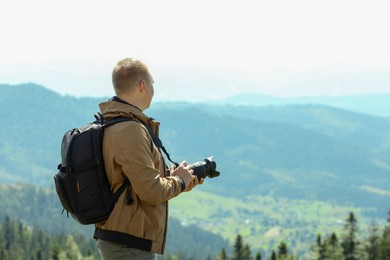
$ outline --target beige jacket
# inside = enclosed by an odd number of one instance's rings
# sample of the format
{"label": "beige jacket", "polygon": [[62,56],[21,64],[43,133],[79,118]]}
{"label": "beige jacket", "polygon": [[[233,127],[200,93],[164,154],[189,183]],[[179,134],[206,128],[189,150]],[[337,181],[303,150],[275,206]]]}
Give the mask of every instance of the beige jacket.
{"label": "beige jacket", "polygon": [[157,136],[158,134],[159,123],[148,117],[136,107],[126,103],[115,101],[108,101],[100,104],[101,111],[105,119],[116,117],[129,117],[135,120],[118,123],[105,129],[103,144],[103,154],[106,172],[113,191],[117,191],[126,178],[131,182],[131,196],[133,201],[130,205],[126,205],[127,191],[123,192],[119,198],[111,214],[107,220],[96,225],[94,238],[116,242],[151,252],[163,254],[166,240],[168,213],[168,200],[181,193],[183,183],[180,177],[165,176],[165,162],[159,150],[154,144],[148,130],[141,122],[150,125]]}

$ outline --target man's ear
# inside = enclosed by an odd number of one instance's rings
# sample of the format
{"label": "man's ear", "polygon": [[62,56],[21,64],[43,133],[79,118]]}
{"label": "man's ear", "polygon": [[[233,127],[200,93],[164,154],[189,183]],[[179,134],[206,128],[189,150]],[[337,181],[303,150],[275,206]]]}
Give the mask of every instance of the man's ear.
{"label": "man's ear", "polygon": [[146,88],[146,81],[145,80],[141,80],[138,87],[139,87],[139,89],[141,93],[145,92]]}

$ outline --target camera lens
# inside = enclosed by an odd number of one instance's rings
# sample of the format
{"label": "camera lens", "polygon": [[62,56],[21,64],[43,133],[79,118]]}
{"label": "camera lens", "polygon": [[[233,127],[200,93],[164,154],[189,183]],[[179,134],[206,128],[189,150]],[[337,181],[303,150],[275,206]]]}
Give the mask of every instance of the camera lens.
{"label": "camera lens", "polygon": [[216,164],[212,156],[201,161],[191,164],[193,172],[195,172],[193,174],[197,176],[200,181],[201,178],[205,178],[207,177],[212,178],[217,177],[221,174],[220,173],[219,171],[216,171]]}

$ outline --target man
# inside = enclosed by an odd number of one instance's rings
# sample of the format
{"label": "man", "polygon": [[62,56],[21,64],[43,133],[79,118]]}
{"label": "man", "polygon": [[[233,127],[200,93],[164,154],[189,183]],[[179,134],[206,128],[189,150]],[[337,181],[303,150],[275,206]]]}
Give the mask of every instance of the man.
{"label": "man", "polygon": [[106,129],[103,141],[103,153],[106,172],[113,191],[117,190],[126,179],[130,180],[130,185],[126,191],[122,193],[111,214],[107,220],[96,225],[94,237],[98,240],[98,246],[103,259],[156,259],[155,253],[163,254],[166,241],[168,214],[168,201],[184,191],[190,191],[195,185],[204,183],[202,178],[199,182],[187,162],[183,162],[175,169],[170,166],[170,174],[166,177],[166,166],[163,158],[158,148],[153,142],[152,136],[144,124],[148,124],[157,136],[159,124],[142,112],[150,106],[154,92],[153,79],[146,65],[139,60],[128,58],[118,62],[112,73],[112,80],[116,96],[110,100],[99,105],[105,119],[117,117],[129,117],[134,120],[118,123]]}

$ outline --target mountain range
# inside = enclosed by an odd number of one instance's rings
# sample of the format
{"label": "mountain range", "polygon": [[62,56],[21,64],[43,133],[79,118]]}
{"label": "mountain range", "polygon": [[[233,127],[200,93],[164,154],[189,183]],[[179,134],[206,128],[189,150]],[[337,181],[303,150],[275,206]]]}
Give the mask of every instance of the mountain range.
{"label": "mountain range", "polygon": [[280,97],[263,95],[256,93],[243,93],[245,94],[240,94],[227,98],[213,101],[214,104],[228,104],[240,106],[270,106],[293,105],[301,104],[302,105],[308,105],[312,104],[317,105],[323,105],[335,107],[356,112],[380,116],[390,116],[390,93],[367,94],[353,95],[328,96],[324,95],[320,96],[310,96],[288,97]]}
{"label": "mountain range", "polygon": [[[201,189],[226,196],[247,196],[253,194],[269,195],[300,199],[316,199],[344,205],[359,206],[384,216],[390,201],[390,117],[375,116],[333,107],[313,104],[307,105],[240,106],[177,102],[160,102],[154,104],[146,113],[162,122],[161,129],[161,137],[165,146],[175,160],[199,161],[209,156],[214,156],[221,174],[218,178],[208,180]],[[93,114],[98,111],[98,104],[105,98],[78,98],[61,95],[36,84],[25,84],[21,85],[0,85],[0,109],[3,113],[2,124],[0,131],[0,179],[1,183],[25,182],[51,188],[53,175],[60,160],[60,145],[63,135],[68,129],[81,126],[94,120]]]}
{"label": "mountain range", "polygon": [[[355,211],[366,228],[372,218],[382,221],[386,218],[390,203],[390,116],[380,115],[312,102],[308,103],[284,103],[244,105],[224,103],[155,102],[145,113],[161,122],[160,136],[171,157],[177,161],[186,160],[192,163],[213,155],[221,176],[207,180],[196,190],[171,201],[171,215],[176,225],[170,237],[177,237],[176,231],[190,224],[191,234],[208,237],[213,235],[196,230],[195,226],[218,235],[213,239],[219,247],[227,245],[226,239],[232,244],[235,236],[241,232],[254,249],[269,253],[278,241],[283,240],[294,245],[295,254],[303,256],[308,253],[317,233],[339,230],[342,217],[349,211]],[[33,225],[44,223],[52,230],[61,230],[62,217],[59,202],[53,199],[54,193],[53,177],[60,161],[60,148],[63,135],[68,130],[94,121],[93,114],[98,111],[98,104],[108,98],[64,96],[37,84],[0,85],[0,110],[2,114],[2,126],[0,130],[0,175],[1,191],[0,216],[7,214]],[[35,188],[42,189],[33,201],[28,201],[29,191]],[[69,220],[67,226],[71,230],[83,230]],[[216,254],[216,250],[211,243],[207,254]],[[375,105],[386,108],[386,104],[378,101]],[[170,247],[170,252],[176,252],[179,247]],[[90,229],[83,229],[85,233],[90,234]],[[373,100],[371,95],[366,100]]]}

